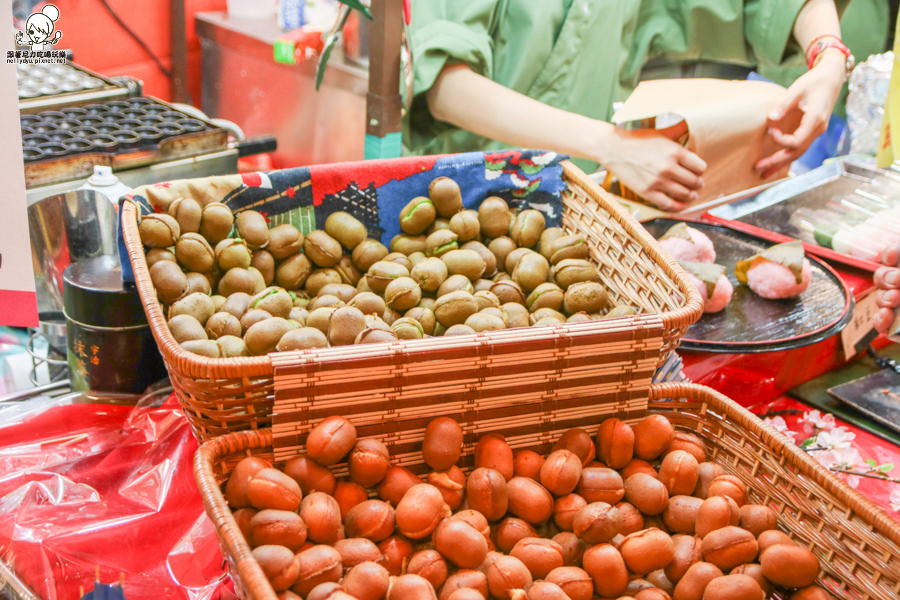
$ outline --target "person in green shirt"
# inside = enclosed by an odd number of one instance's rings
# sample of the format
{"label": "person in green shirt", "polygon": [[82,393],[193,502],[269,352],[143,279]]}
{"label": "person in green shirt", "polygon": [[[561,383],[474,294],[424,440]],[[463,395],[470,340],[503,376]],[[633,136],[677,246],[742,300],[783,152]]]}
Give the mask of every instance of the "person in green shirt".
{"label": "person in green shirt", "polygon": [[[787,58],[802,54],[820,35],[841,39],[838,12],[832,0],[458,0],[414,0],[410,41],[415,73],[411,106],[404,120],[404,141],[407,151],[418,154],[487,150],[510,146],[541,148],[569,154],[589,170],[598,163],[646,200],[666,210],[679,210],[697,198],[706,164],[699,156],[652,131],[625,131],[609,124],[613,102],[624,100],[637,84],[643,64],[649,59],[706,60],[754,66],[764,77],[778,72]],[[846,75],[846,57],[835,48],[827,48],[814,67],[798,77],[770,113],[770,133],[781,148],[773,155],[761,158],[755,167],[763,177],[796,159],[824,129]],[[773,125],[783,114],[798,106],[804,115],[795,131],[780,131]]]}

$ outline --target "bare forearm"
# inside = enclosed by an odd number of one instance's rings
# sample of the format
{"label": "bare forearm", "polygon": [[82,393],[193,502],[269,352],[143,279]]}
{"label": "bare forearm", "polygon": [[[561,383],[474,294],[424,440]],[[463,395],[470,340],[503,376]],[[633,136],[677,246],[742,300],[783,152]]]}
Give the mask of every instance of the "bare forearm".
{"label": "bare forearm", "polygon": [[485,137],[513,146],[547,149],[603,163],[604,138],[614,130],[610,124],[556,108],[537,101],[477,74],[465,65],[449,65],[444,68],[427,95],[429,109],[435,118]]}
{"label": "bare forearm", "polygon": [[816,37],[824,35],[833,35],[840,38],[841,34],[839,19],[835,5],[833,0],[808,0],[799,13],[794,23],[793,34],[795,39],[801,48],[805,50]]}
{"label": "bare forearm", "polygon": [[707,166],[703,160],[680,145],[653,131],[630,131],[620,130],[606,122],[571,113],[539,102],[479,75],[464,65],[446,65],[427,94],[429,108],[434,118],[512,146],[546,149],[596,161],[617,176],[622,183],[658,206],[672,210],[680,210],[685,202],[695,200],[702,183],[701,175]]}
{"label": "bare forearm", "polygon": [[[814,39],[820,36],[827,35],[836,36],[839,40],[841,36],[839,17],[833,0],[808,0],[796,18],[793,30],[794,37],[802,49],[806,50]],[[835,85],[840,85],[843,81],[845,65],[845,57],[837,49],[827,48],[821,55],[819,63],[835,80],[841,80]]]}
{"label": "bare forearm", "polygon": [[[840,39],[841,33],[839,17],[833,0],[808,0],[797,16],[793,30],[794,38],[805,52],[815,38],[826,35],[834,36]],[[818,69],[827,74],[826,80],[837,89],[842,85],[845,73],[846,58],[839,50],[832,48],[827,48],[821,54],[817,64]]]}

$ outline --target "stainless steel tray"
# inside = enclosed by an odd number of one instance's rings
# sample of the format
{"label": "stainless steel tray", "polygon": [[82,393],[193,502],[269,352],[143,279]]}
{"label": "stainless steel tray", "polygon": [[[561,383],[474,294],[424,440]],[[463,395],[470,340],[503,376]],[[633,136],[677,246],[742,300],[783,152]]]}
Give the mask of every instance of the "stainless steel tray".
{"label": "stainless steel tray", "polygon": [[862,185],[879,178],[891,180],[900,188],[900,174],[877,167],[863,158],[854,157],[836,160],[816,169],[792,178],[770,188],[753,197],[713,209],[709,213],[715,220],[745,232],[758,235],[773,232],[781,237],[776,241],[785,241],[789,239],[802,239],[808,252],[824,258],[866,270],[873,271],[879,267],[878,263],[858,257],[848,255],[820,245],[804,237],[803,233],[791,221],[791,215],[800,208],[822,208],[833,198],[850,195]]}

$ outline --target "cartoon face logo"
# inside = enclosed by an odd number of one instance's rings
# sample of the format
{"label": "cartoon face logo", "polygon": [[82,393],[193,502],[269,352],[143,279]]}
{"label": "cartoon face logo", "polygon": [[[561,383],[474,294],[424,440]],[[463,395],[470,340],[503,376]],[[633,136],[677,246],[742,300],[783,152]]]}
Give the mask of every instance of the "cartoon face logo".
{"label": "cartoon face logo", "polygon": [[33,51],[40,51],[47,45],[57,44],[62,35],[61,31],[54,31],[54,23],[59,17],[59,10],[54,4],[46,4],[41,11],[30,15],[25,24],[25,31],[17,31],[16,36],[16,43],[20,45],[30,44]]}

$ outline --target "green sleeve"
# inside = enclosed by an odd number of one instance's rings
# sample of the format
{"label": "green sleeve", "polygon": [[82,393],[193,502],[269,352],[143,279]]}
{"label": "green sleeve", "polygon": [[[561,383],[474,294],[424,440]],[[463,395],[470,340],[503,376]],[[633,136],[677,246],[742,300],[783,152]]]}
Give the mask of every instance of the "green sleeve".
{"label": "green sleeve", "polygon": [[488,78],[492,78],[493,46],[491,35],[501,0],[419,0],[413,3],[410,42],[415,73],[414,80],[414,94],[419,95],[430,89],[446,62],[458,62],[466,64],[474,71]]}
{"label": "green sleeve", "polygon": [[432,116],[428,108],[425,94],[433,85],[439,73],[448,62],[456,62],[466,64],[475,72],[489,78],[493,75],[494,45],[491,36],[502,0],[418,0],[412,3],[412,17],[410,30],[410,49],[414,71],[413,94],[408,115],[404,122],[404,136],[406,145],[413,150],[428,147],[438,135],[452,128],[449,124],[438,122]]}
{"label": "green sleeve", "polygon": [[841,19],[841,28],[843,40],[855,55],[857,62],[863,62],[869,55],[882,53],[888,50],[887,44],[890,22],[890,8],[885,0],[852,0],[844,12]]}
{"label": "green sleeve", "polygon": [[[788,53],[788,48],[792,41],[792,32],[795,20],[807,0],[753,0],[745,3],[745,38],[750,46],[757,61],[758,68],[762,71],[768,67],[782,63]],[[793,50],[797,50],[795,43]]]}

